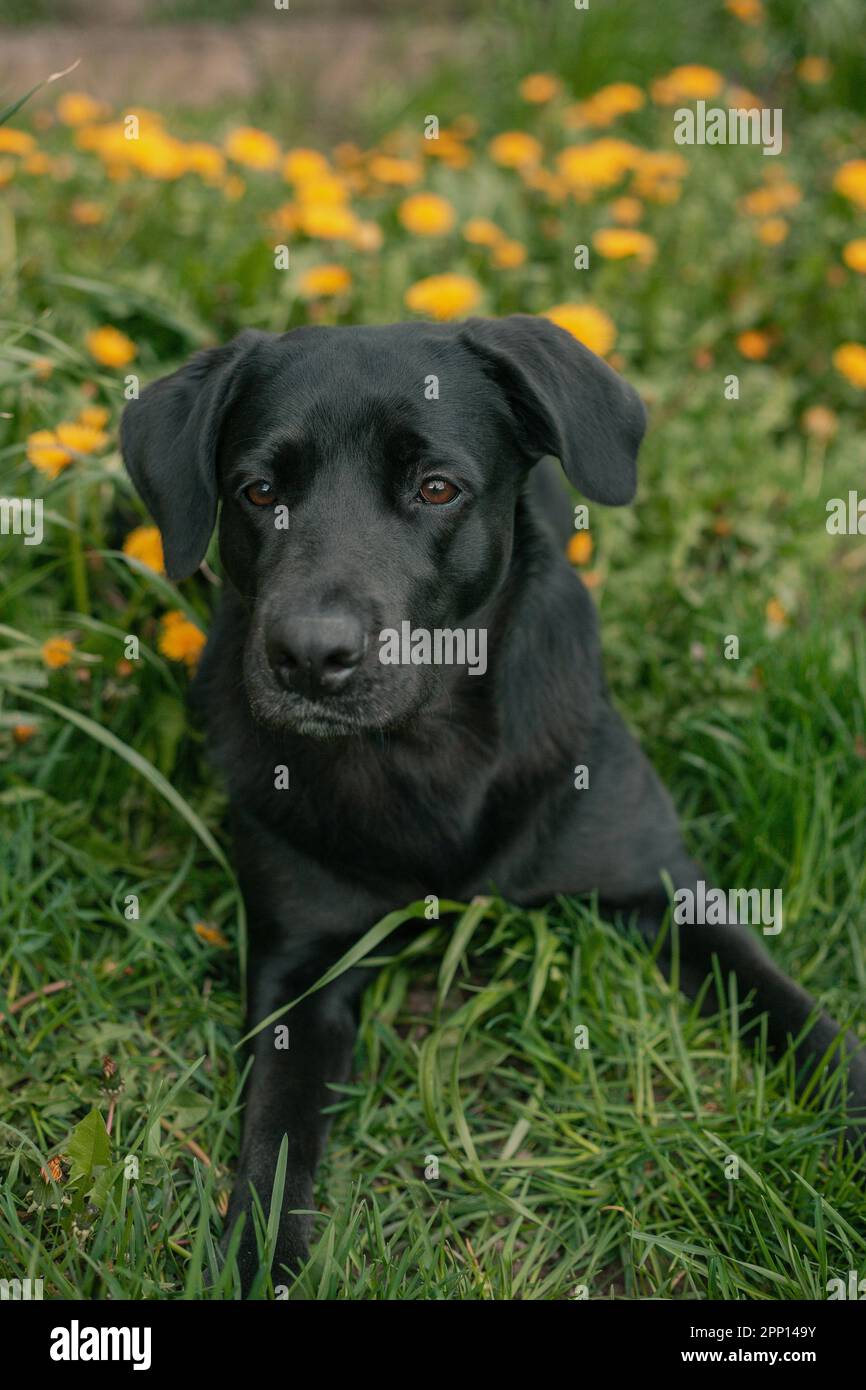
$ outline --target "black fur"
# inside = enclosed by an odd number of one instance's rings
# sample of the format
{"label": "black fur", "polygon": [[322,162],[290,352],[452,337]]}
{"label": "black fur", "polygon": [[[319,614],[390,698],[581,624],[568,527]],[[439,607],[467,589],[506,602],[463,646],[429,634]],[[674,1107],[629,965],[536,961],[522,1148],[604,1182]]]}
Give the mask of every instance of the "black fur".
{"label": "black fur", "polygon": [[[203,559],[221,495],[220,548],[227,583],[199,676],[212,746],[228,778],[236,861],[250,926],[249,1027],[305,991],[350,944],[388,911],[431,893],[464,901],[493,889],[519,904],[542,904],[560,893],[597,894],[607,909],[630,915],[653,940],[669,906],[661,874],[688,888],[702,875],[684,849],[671,800],[610,702],[603,674],[594,606],[562,552],[570,505],[544,454],[557,454],[573,484],[590,500],[618,504],[632,498],[645,413],[636,393],[599,359],[546,320],[518,317],[461,324],[301,329],[278,337],[249,331],[147,389],[124,417],[122,439],[128,469],[163,531],[169,574],[182,579]],[[328,1126],[320,1111],[350,1069],[362,973],[350,972],[284,1017],[292,1032],[289,1051],[275,1050],[270,1029],[255,1038],[243,1143],[229,1224],[248,1208],[251,1183],[267,1207],[280,1140],[288,1135],[288,1179],[274,1264],[294,1268],[307,1251],[310,1217],[315,1169]],[[776,967],[747,926],[698,926],[681,930],[680,979],[693,993],[702,987],[716,955],[781,1049],[818,1017],[797,1055],[804,1076],[837,1040],[837,1027]],[[477,677],[458,667],[385,666],[377,660],[376,634],[405,620],[417,628],[486,628],[488,672]],[[340,688],[307,686],[328,633],[341,633]],[[849,1040],[844,1047],[851,1109],[866,1112],[866,1064]],[[288,510],[289,530],[277,530],[271,508],[252,506],[243,489],[263,479]],[[448,507],[421,502],[417,488],[430,476],[444,477],[463,490]],[[245,1287],[258,1271],[250,1219],[239,1249]],[[574,790],[572,768],[588,765],[590,788]],[[275,767],[289,767],[290,789],[275,789]]]}

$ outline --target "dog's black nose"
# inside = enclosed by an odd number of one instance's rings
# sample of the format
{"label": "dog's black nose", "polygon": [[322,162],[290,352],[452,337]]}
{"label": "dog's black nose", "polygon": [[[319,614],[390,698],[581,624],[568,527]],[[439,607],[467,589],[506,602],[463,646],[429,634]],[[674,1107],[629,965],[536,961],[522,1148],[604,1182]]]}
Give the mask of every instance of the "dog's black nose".
{"label": "dog's black nose", "polygon": [[280,683],[287,689],[312,696],[336,692],[344,687],[363,658],[365,647],[364,631],[359,621],[347,614],[326,614],[318,616],[289,617],[281,619],[271,627],[266,640],[266,651],[269,662]]}

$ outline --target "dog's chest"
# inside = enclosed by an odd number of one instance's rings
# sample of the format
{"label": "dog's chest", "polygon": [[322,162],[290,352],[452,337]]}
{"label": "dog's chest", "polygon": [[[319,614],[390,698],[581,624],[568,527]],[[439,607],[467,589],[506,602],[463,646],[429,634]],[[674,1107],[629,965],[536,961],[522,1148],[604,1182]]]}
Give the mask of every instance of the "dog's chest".
{"label": "dog's chest", "polygon": [[445,743],[441,749],[361,750],[327,759],[305,758],[302,751],[291,759],[288,795],[271,797],[271,813],[288,839],[299,850],[339,869],[341,875],[368,883],[389,883],[396,902],[407,893],[411,897],[423,891],[456,896],[488,886],[488,866],[525,818],[525,806],[492,784],[489,764],[481,750],[463,747],[459,755]]}

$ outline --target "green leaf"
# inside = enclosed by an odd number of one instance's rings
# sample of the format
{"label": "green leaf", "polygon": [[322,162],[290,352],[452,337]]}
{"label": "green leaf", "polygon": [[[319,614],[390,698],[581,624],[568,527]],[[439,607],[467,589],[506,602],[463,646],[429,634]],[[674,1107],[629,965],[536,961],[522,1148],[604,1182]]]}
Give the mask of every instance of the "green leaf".
{"label": "green leaf", "polygon": [[89,1179],[93,1173],[95,1167],[107,1165],[110,1161],[110,1140],[102,1115],[97,1109],[93,1109],[75,1128],[66,1147],[66,1156],[70,1163],[70,1182],[82,1177]]}
{"label": "green leaf", "polygon": [[154,716],[157,732],[159,770],[165,777],[170,777],[175,765],[178,747],[183,737],[186,727],[186,720],[184,708],[180,700],[173,696],[159,695],[154,704]]}
{"label": "green leaf", "polygon": [[114,1185],[124,1171],[124,1162],[122,1161],[102,1166],[87,1197],[87,1201],[101,1211],[105,1208]]}
{"label": "green leaf", "polygon": [[443,1005],[460,962],[477,927],[487,914],[492,905],[492,899],[479,897],[474,900],[458,923],[445,952],[439,972],[438,983],[438,1005]]}
{"label": "green leaf", "polygon": [[0,111],[0,126],[8,121],[18,110],[22,108],[33,95],[44,86],[54,82],[67,75],[78,67],[81,60],[77,59],[69,68],[53,74],[37,83],[23,96],[17,99]]}
{"label": "green leaf", "polygon": [[[240,1047],[295,1006],[358,964],[385,939],[406,922],[418,918],[425,918],[426,900],[418,900],[405,908],[397,910],[387,915],[376,924],[362,937],[302,995],[275,1010],[240,1040],[236,1047]],[[440,912],[447,913],[462,911],[464,905],[444,899],[440,904]]]}

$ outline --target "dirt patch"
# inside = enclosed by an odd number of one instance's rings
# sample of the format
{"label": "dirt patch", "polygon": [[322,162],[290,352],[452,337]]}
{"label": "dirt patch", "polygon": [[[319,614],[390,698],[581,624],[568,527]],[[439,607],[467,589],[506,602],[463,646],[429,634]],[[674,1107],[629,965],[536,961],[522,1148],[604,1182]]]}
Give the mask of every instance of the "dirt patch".
{"label": "dirt patch", "polygon": [[116,105],[138,103],[155,106],[207,106],[250,97],[266,82],[297,84],[312,104],[305,125],[351,104],[354,98],[379,80],[399,78],[401,84],[422,78],[455,49],[455,28],[446,24],[415,26],[403,34],[383,19],[340,16],[330,21],[298,18],[290,11],[267,20],[251,20],[225,26],[208,23],[133,25],[53,25],[28,29],[0,28],[0,87],[6,100],[80,58],[81,66],[69,82]]}

